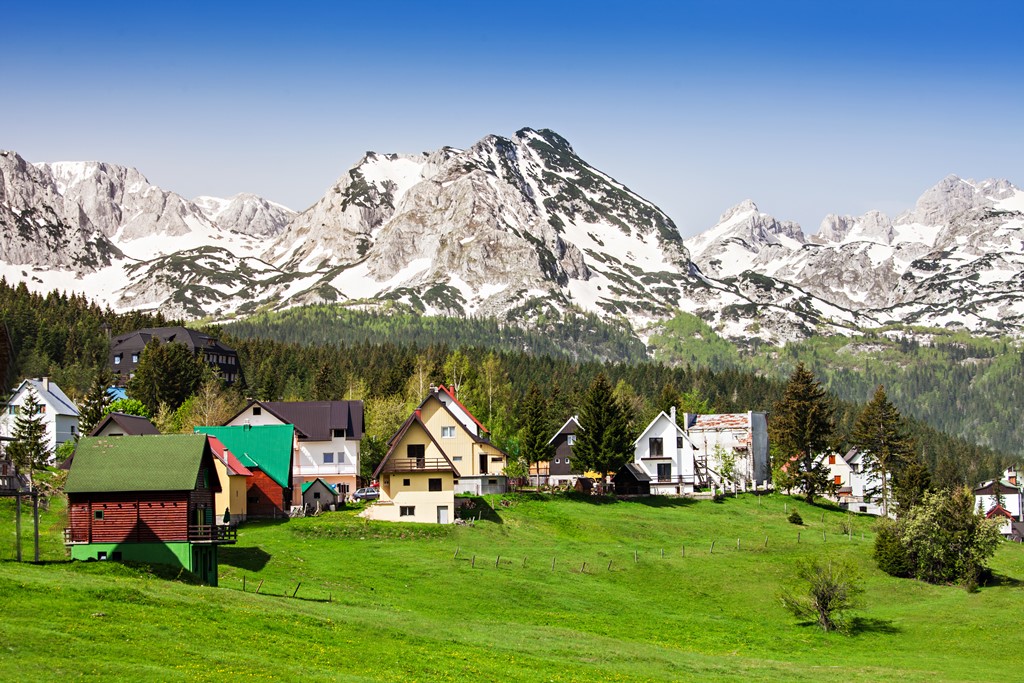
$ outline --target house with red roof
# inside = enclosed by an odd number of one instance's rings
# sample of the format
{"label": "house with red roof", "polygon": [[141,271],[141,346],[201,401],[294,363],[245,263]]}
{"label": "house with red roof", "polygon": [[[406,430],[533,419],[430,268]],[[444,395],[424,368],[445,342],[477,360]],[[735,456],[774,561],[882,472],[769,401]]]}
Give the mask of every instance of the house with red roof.
{"label": "house with red roof", "polygon": [[214,508],[216,523],[236,525],[246,519],[248,508],[247,502],[248,492],[248,484],[254,474],[215,436],[209,435],[208,439],[214,458],[214,467],[222,490],[215,492]]}
{"label": "house with red roof", "polygon": [[1016,467],[1012,466],[1006,469],[1002,478],[983,482],[973,490],[978,511],[984,514],[989,519],[997,519],[1000,523],[1000,531],[1005,537],[1019,539],[1024,537],[1024,494]]}
{"label": "house with red roof", "polygon": [[509,456],[490,441],[489,431],[458,399],[456,389],[442,386],[430,387],[429,393],[417,409],[421,422],[451,460],[452,464],[460,473],[454,485],[456,493],[471,493],[477,495],[506,492],[508,487],[507,478],[503,473]]}

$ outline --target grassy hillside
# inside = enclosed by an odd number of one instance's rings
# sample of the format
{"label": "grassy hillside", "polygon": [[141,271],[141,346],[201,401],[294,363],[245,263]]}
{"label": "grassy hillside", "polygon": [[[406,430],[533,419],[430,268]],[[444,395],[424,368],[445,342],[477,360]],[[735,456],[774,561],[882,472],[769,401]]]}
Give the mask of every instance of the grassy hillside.
{"label": "grassy hillside", "polygon": [[[885,577],[870,561],[871,518],[853,517],[853,540],[838,533],[847,514],[810,507],[782,496],[743,497],[719,503],[661,499],[601,503],[569,498],[517,500],[511,507],[483,508],[482,521],[469,528],[367,523],[348,511],[288,522],[249,524],[240,531],[238,546],[223,549],[219,590],[163,578],[147,570],[106,563],[65,563],[56,533],[61,511],[46,514],[45,565],[0,564],[0,680],[47,680],[83,676],[122,680],[326,679],[356,681],[599,680],[976,681],[998,678],[992,664],[1003,659],[1007,642],[1006,619],[1024,606],[1024,548],[1006,544],[993,562],[1000,583],[976,593]],[[785,613],[776,597],[799,560],[810,557],[847,558],[863,571],[868,603],[852,636],[825,634]],[[13,509],[8,500],[0,503],[0,557],[12,557]],[[807,525],[799,529],[785,521],[784,507],[799,509]]]}

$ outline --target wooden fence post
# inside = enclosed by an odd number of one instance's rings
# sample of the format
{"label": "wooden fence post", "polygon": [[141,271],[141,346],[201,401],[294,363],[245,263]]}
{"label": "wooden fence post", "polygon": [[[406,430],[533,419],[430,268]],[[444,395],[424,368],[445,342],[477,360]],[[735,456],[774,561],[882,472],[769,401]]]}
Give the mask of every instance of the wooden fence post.
{"label": "wooden fence post", "polygon": [[460,547],[457,547],[457,548],[453,556],[453,561],[455,558],[456,560],[458,556],[460,551]]}
{"label": "wooden fence post", "polygon": [[258,594],[259,593],[264,581],[265,580],[261,579],[259,584],[255,592]]}
{"label": "wooden fence post", "polygon": [[715,542],[713,539],[710,550],[710,554],[713,554],[714,546],[715,546]]}
{"label": "wooden fence post", "polygon": [[301,586],[301,582],[299,582],[296,587],[295,591],[294,591],[292,596],[293,598],[296,597],[298,591],[300,586]]}

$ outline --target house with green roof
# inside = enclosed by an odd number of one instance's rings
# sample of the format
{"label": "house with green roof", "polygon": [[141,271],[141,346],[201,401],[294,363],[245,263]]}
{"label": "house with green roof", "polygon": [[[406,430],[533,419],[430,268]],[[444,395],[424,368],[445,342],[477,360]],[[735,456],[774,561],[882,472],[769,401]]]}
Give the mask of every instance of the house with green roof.
{"label": "house with green roof", "polygon": [[69,522],[64,538],[74,560],[117,560],[165,564],[186,569],[211,585],[217,585],[219,544],[235,543],[236,529],[215,524],[214,494],[221,489],[214,468],[214,455],[205,434],[84,437],[78,442],[65,487],[68,498]]}
{"label": "house with green roof", "polygon": [[292,502],[292,466],[295,447],[295,430],[291,424],[283,425],[245,425],[220,427],[210,426],[195,427],[195,432],[215,436],[253,475],[247,479],[247,517],[286,517]]}
{"label": "house with green roof", "polygon": [[338,503],[338,498],[339,494],[337,490],[334,486],[323,479],[319,477],[313,480],[305,482],[301,485],[302,499],[303,506],[308,510],[325,510]]}

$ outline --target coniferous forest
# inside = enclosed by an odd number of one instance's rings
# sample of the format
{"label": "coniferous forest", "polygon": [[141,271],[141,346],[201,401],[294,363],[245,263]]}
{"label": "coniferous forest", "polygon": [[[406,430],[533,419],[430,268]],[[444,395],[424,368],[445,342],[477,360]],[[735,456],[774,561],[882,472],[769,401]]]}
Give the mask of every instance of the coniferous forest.
{"label": "coniferous forest", "polygon": [[[460,399],[490,428],[495,442],[511,453],[518,453],[524,400],[532,383],[541,389],[552,434],[570,415],[578,412],[582,397],[596,376],[603,372],[630,413],[630,427],[635,437],[658,412],[675,404],[681,411],[769,411],[782,395],[785,377],[733,364],[694,359],[690,362],[647,360],[644,345],[623,328],[583,314],[543,320],[536,331],[489,319],[426,318],[401,310],[370,314],[326,305],[258,316],[221,327],[204,328],[238,351],[245,381],[228,390],[236,401],[245,398],[284,400],[363,399],[366,403],[367,455],[372,459],[433,383],[458,383]],[[29,376],[49,375],[74,398],[81,400],[107,357],[107,336],[140,327],[179,324],[161,316],[142,313],[117,314],[78,297],[55,293],[42,296],[0,280],[0,320],[6,327],[13,345],[7,383]],[[1015,459],[1016,453],[1000,452],[939,431],[902,406],[918,451],[938,484],[972,483],[996,473]],[[835,447],[842,450],[867,396],[858,402],[836,399],[838,428]],[[895,402],[899,394],[886,385]]]}

